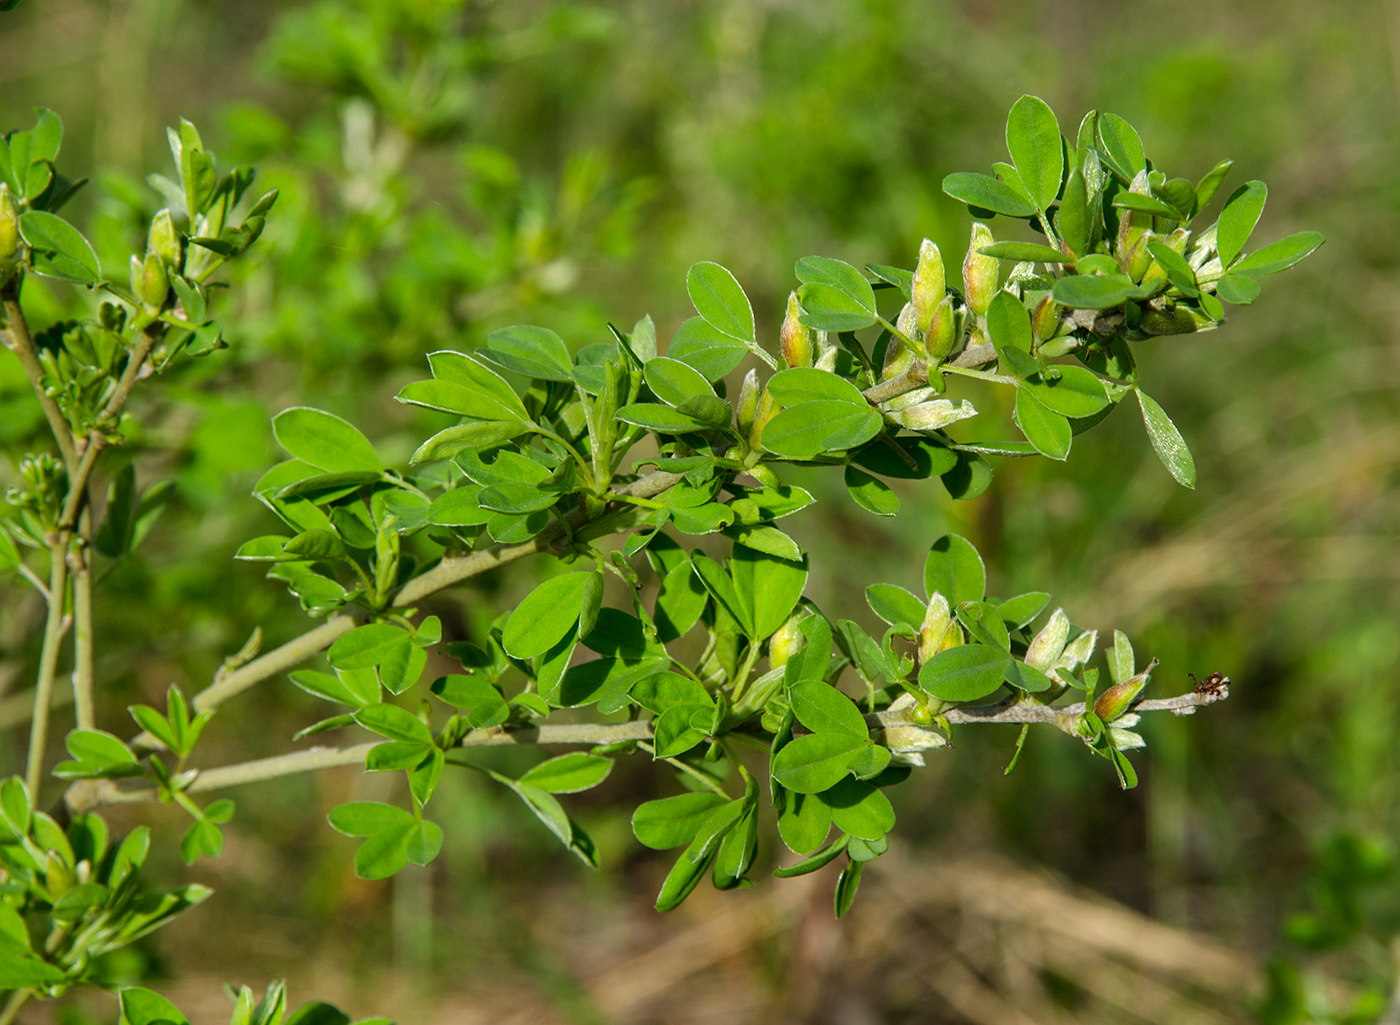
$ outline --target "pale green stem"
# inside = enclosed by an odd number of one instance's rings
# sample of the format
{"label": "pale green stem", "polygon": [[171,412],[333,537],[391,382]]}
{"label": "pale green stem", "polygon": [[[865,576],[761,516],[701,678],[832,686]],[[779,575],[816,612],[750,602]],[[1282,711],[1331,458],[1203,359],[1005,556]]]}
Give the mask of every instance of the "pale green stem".
{"label": "pale green stem", "polygon": [[[77,564],[73,570],[74,635],[74,657],[73,686],[77,729],[96,729],[95,689],[93,584],[91,572],[91,552],[85,543],[73,558]],[[80,519],[80,535],[85,542],[90,534],[90,513],[85,509]]]}
{"label": "pale green stem", "polygon": [[72,474],[78,462],[76,447],[69,424],[53,398],[43,391],[44,372],[39,362],[18,298],[16,287],[13,283],[0,296],[8,320],[7,345],[19,359],[27,377],[39,401],[67,468]]}
{"label": "pale green stem", "polygon": [[34,697],[26,775],[26,782],[33,800],[38,803],[48,736],[49,717],[58,657],[62,637],[67,591],[67,562],[64,551],[56,545],[51,550],[51,571],[49,587],[50,596]]}
{"label": "pale green stem", "polygon": [[13,992],[6,1003],[4,1008],[0,1012],[0,1025],[12,1025],[15,1021],[19,1012],[34,994],[32,989],[20,989]]}
{"label": "pale green stem", "polygon": [[1018,380],[1014,377],[976,370],[945,363],[942,369],[961,376],[996,383],[1014,386],[1019,384]]}

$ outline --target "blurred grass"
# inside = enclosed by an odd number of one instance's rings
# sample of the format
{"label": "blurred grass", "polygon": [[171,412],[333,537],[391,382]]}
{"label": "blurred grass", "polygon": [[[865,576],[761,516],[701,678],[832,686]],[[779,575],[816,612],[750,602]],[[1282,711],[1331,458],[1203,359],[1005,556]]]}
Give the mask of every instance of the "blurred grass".
{"label": "blurred grass", "polygon": [[[1187,11],[1175,3],[865,0],[567,5],[546,2],[202,5],[175,0],[31,0],[0,20],[0,126],[23,126],[35,104],[54,107],[67,121],[66,168],[115,170],[84,208],[118,237],[141,174],[165,164],[162,126],[190,116],[222,159],[257,160],[284,195],[268,228],[269,258],[241,284],[231,350],[186,375],[176,411],[141,440],[143,473],[178,475],[183,497],[174,538],[110,579],[105,632],[133,640],[102,668],[125,701],[178,679],[195,688],[257,622],[290,633],[299,621],[277,589],[226,557],[261,521],[246,488],[274,457],[266,416],[294,400],[350,414],[405,450],[425,423],[390,400],[432,347],[470,345],[503,322],[544,322],[578,346],[650,312],[664,338],[686,314],[683,269],[700,258],[729,265],[753,296],[761,329],[774,338],[794,258],[810,253],[909,266],[924,235],[955,259],[964,249],[968,214],[939,191],[942,175],[1001,157],[1004,111],[1022,91],[1044,96],[1070,127],[1086,107],[1115,110],[1136,124],[1162,167],[1196,177],[1225,155],[1237,161],[1227,189],[1256,176],[1271,185],[1260,241],[1311,227],[1329,243],[1216,334],[1142,344],[1143,382],[1176,418],[1201,468],[1196,492],[1176,488],[1125,410],[1079,441],[1067,465],[1003,460],[992,491],[966,506],[908,489],[900,517],[876,524],[827,481],[798,540],[820,553],[811,592],[823,607],[861,620],[867,582],[914,584],[916,553],[947,528],[967,533],[988,556],[994,593],[1049,589],[1079,623],[1130,632],[1138,651],[1164,660],[1155,680],[1165,694],[1217,669],[1233,677],[1232,700],[1188,721],[1150,722],[1142,788],[1126,795],[1066,737],[1035,736],[1011,779],[1000,776],[1014,737],[963,731],[902,799],[899,834],[936,850],[994,847],[1037,861],[1169,922],[1203,929],[1254,951],[1276,949],[1281,916],[1299,903],[1311,853],[1338,831],[1393,838],[1400,824],[1396,744],[1400,506],[1396,501],[1400,194],[1400,8],[1393,3],[1236,0]],[[349,847],[301,811],[345,796],[331,780],[242,794],[240,853],[210,870],[237,878],[234,899],[319,928],[381,915],[380,897],[344,876]],[[572,874],[520,817],[465,787],[443,794],[455,826],[439,890],[442,960],[454,930],[484,928],[542,863]],[[210,756],[275,746],[305,718],[306,701],[280,685],[222,715]],[[583,813],[614,860],[627,848],[626,824],[605,800],[649,786],[640,771],[615,780]],[[509,577],[443,603],[458,632],[478,628],[494,587],[516,594],[524,582]],[[27,658],[30,614],[18,594],[5,595],[0,632],[9,663]],[[630,885],[606,875],[577,883],[604,896]],[[366,964],[393,931],[357,942]],[[35,306],[53,316],[72,298],[58,292]]]}

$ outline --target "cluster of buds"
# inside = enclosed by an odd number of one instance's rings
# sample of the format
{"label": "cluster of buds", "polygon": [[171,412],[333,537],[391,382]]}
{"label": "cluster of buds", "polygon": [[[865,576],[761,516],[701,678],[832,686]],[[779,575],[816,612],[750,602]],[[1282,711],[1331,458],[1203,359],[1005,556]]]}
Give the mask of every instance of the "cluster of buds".
{"label": "cluster of buds", "polygon": [[25,457],[19,462],[18,469],[22,486],[9,488],[6,493],[6,501],[40,528],[39,534],[51,534],[57,530],[62,506],[67,496],[68,484],[67,471],[60,460],[48,453]]}
{"label": "cluster of buds", "polygon": [[0,287],[7,285],[17,272],[22,259],[22,246],[19,225],[19,209],[6,183],[0,183]]}
{"label": "cluster of buds", "polygon": [[965,639],[961,627],[954,620],[948,600],[940,593],[935,591],[927,604],[925,615],[918,634],[918,660],[921,665],[927,662],[940,652],[964,643]]}

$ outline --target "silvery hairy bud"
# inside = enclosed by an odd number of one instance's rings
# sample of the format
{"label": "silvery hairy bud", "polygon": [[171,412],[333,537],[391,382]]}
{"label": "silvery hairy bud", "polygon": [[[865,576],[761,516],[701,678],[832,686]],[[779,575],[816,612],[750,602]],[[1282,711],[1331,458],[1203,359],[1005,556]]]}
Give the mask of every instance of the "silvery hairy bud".
{"label": "silvery hairy bud", "polygon": [[929,600],[918,637],[918,652],[920,665],[930,660],[942,649],[943,642],[949,631],[952,619],[949,603],[941,593],[935,591]]}
{"label": "silvery hairy bud", "polygon": [[19,210],[6,184],[0,182],[0,285],[6,284],[13,275],[17,267],[20,248],[19,219]]}
{"label": "silvery hairy bud", "polygon": [[938,430],[955,422],[977,415],[977,410],[970,401],[963,400],[933,399],[914,404],[890,415],[906,429],[920,431]]}
{"label": "silvery hairy bud", "polygon": [[167,272],[179,273],[182,267],[180,242],[169,209],[163,209],[157,213],[153,219],[148,233],[147,248],[147,255],[157,257]]}
{"label": "silvery hairy bud", "polygon": [[805,638],[799,625],[804,616],[794,612],[771,637],[769,641],[769,657],[770,667],[775,669],[783,666],[799,651],[805,646]]}
{"label": "silvery hairy bud", "polygon": [[925,346],[929,359],[940,361],[950,356],[957,340],[957,317],[951,297],[945,295],[934,309],[925,338]]}
{"label": "silvery hairy bud", "polygon": [[998,288],[999,262],[997,258],[982,254],[979,250],[994,243],[994,238],[987,225],[975,221],[972,226],[968,251],[963,264],[963,275],[964,291],[968,305],[977,316],[985,315]]}
{"label": "silvery hairy bud", "polygon": [[938,246],[929,239],[924,239],[921,243],[918,262],[912,278],[911,299],[915,324],[919,332],[927,336],[936,307],[946,296],[946,283],[944,263]]}
{"label": "silvery hairy bud", "polygon": [[811,329],[799,320],[802,309],[796,292],[791,292],[788,298],[785,317],[780,330],[780,345],[783,357],[788,367],[810,367],[813,363],[813,341]]}
{"label": "silvery hairy bud", "polygon": [[[1153,216],[1149,213],[1120,208],[1116,250],[1119,260],[1126,265],[1128,255],[1144,232],[1151,227]],[[1129,188],[1130,193],[1149,196],[1151,192],[1147,172],[1144,168],[1134,179]]]}
{"label": "silvery hairy bud", "polygon": [[169,283],[166,271],[161,261],[153,252],[146,256],[144,261],[133,254],[130,259],[130,283],[132,292],[147,313],[154,314],[159,312],[169,292]]}
{"label": "silvery hairy bud", "polygon": [[1032,640],[1024,658],[1025,664],[1046,673],[1060,657],[1064,650],[1070,626],[1070,621],[1062,608],[1057,608],[1045,625]]}
{"label": "silvery hairy bud", "polygon": [[[1158,663],[1154,662],[1140,673],[1113,686],[1099,695],[1094,704],[1094,712],[1105,724],[1119,719],[1127,710],[1146,684],[1153,667]],[[1125,722],[1121,725],[1125,727],[1133,724]]]}
{"label": "silvery hairy bud", "polygon": [[816,369],[831,373],[835,372],[840,349],[833,345],[822,343],[818,346],[820,354],[815,364]]}
{"label": "silvery hairy bud", "polygon": [[749,441],[751,448],[756,449],[760,447],[760,441],[763,430],[768,422],[779,412],[780,408],[779,404],[771,395],[765,387],[757,404],[749,435]]}
{"label": "silvery hairy bud", "polygon": [[[892,335],[888,341],[881,375],[883,380],[889,380],[900,376],[907,372],[913,364],[917,354],[897,335]],[[905,336],[911,339],[915,338],[914,310],[912,304],[905,304],[894,326]]]}
{"label": "silvery hairy bud", "polygon": [[[1144,283],[1148,271],[1154,262],[1148,247],[1148,242],[1158,237],[1150,231],[1143,231],[1126,251],[1122,258],[1124,270],[1134,282]],[[1160,275],[1165,280],[1165,271]]]}
{"label": "silvery hairy bud", "polygon": [[747,436],[752,428],[759,400],[760,391],[756,370],[750,369],[743,380],[736,407],[736,412],[738,428],[741,435]]}

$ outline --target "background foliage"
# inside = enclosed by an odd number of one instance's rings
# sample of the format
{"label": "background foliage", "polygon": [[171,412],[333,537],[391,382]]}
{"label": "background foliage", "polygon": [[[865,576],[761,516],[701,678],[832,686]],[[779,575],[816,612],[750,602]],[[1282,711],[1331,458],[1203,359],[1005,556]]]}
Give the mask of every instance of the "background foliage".
{"label": "background foliage", "polygon": [[[1265,241],[1304,227],[1324,231],[1330,244],[1217,336],[1156,342],[1139,356],[1196,454],[1201,486],[1188,494],[1163,473],[1133,418],[1118,414],[1078,446],[1069,465],[1003,463],[997,488],[965,507],[909,492],[899,517],[874,527],[838,492],[823,494],[804,546],[830,552],[809,586],[823,606],[863,611],[863,584],[908,573],[909,554],[948,529],[970,536],[985,554],[999,594],[1052,586],[1079,623],[1128,629],[1143,656],[1235,680],[1233,700],[1189,722],[1152,722],[1142,789],[1126,796],[1065,737],[1030,745],[1010,785],[999,776],[1010,737],[963,735],[900,806],[901,831],[934,851],[999,849],[1247,950],[1312,964],[1299,951],[1345,941],[1328,970],[1385,990],[1392,975],[1383,943],[1398,909],[1385,869],[1397,824],[1395,526],[1395,294],[1400,26],[1391,4],[1357,2],[1343,19],[1304,1],[1221,3],[1185,22],[1174,5],[907,2],[466,4],[438,0],[217,7],[166,0],[31,2],[0,20],[0,124],[25,126],[40,103],[64,115],[68,169],[119,168],[79,201],[103,225],[94,240],[116,252],[150,199],[137,184],[164,161],[161,126],[190,116],[225,163],[257,160],[282,197],[228,321],[232,351],[186,370],[176,411],[138,440],[144,475],[177,479],[164,542],[105,581],[100,629],[133,642],[98,674],[131,699],[156,704],[170,681],[203,681],[258,623],[297,628],[299,612],[253,568],[228,560],[237,542],[272,527],[245,495],[275,454],[268,417],[294,402],[346,414],[405,451],[432,421],[391,400],[432,348],[469,346],[503,323],[544,323],[570,338],[603,338],[606,319],[627,325],[649,311],[665,337],[688,312],[678,282],[695,259],[730,266],[769,323],[778,321],[793,256],[825,251],[855,262],[907,264],[923,235],[960,254],[968,215],[938,189],[943,176],[1001,151],[1002,112],[1022,91],[1043,95],[1057,110],[1115,109],[1136,124],[1164,165],[1198,177],[1225,150],[1245,177],[1271,182]],[[335,778],[243,793],[227,859],[193,871],[232,873],[223,912],[296,944],[342,924],[399,923],[323,941],[367,964],[393,946],[402,965],[452,967],[464,944],[521,966],[566,1009],[576,991],[507,908],[517,884],[553,852],[522,815],[463,784],[437,798],[460,820],[433,885],[400,883],[390,899],[345,874],[352,841],[331,837],[305,809],[349,798]],[[225,712],[230,736],[279,738],[264,717],[304,721],[310,699],[285,685]],[[0,687],[31,663],[36,607],[16,589],[0,603]],[[13,362],[0,362],[0,433],[18,440],[43,426]],[[597,901],[626,881],[579,878],[559,861],[567,900]],[[490,603],[467,594],[440,611],[478,629]],[[481,585],[514,600],[535,583],[525,568]],[[627,828],[600,809],[588,826],[605,851]],[[1266,1015],[1305,1021],[1282,980]],[[248,942],[252,974],[288,970]],[[71,296],[55,288],[35,313],[55,318]],[[650,880],[660,867],[642,859],[628,868]],[[431,904],[435,930],[412,925]]]}

